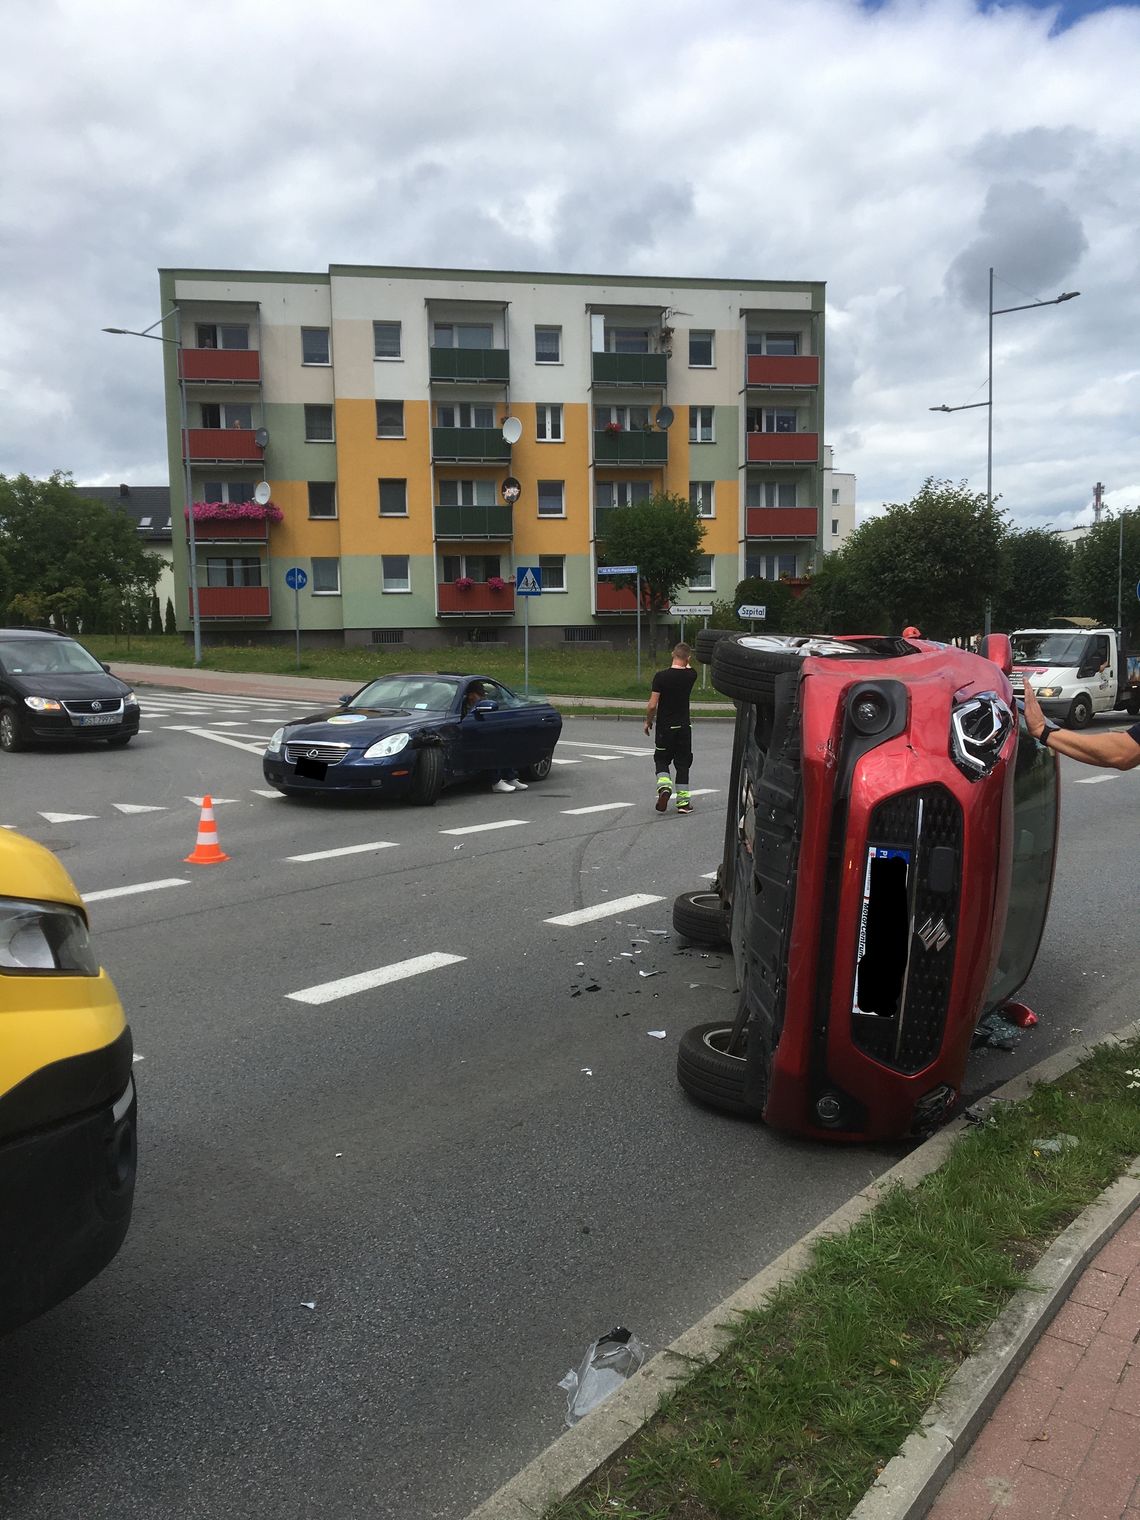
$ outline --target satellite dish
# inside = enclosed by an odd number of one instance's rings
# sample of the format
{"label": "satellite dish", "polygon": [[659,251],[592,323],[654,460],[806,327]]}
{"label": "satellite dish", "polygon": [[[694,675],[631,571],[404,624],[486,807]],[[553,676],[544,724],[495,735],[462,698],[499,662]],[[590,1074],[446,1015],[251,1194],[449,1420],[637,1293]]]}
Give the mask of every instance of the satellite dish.
{"label": "satellite dish", "polygon": [[519,498],[521,494],[521,485],[517,478],[511,476],[502,481],[500,489],[503,500],[509,505],[513,505]]}
{"label": "satellite dish", "polygon": [[502,436],[509,445],[513,445],[521,439],[523,431],[522,423],[517,417],[509,416],[502,425]]}
{"label": "satellite dish", "polygon": [[271,488],[269,483],[263,480],[256,485],[254,491],[254,499],[257,504],[264,505],[270,501],[271,497]]}
{"label": "satellite dish", "polygon": [[657,427],[663,431],[668,429],[676,418],[673,409],[666,405],[659,408],[655,415],[655,422]]}
{"label": "satellite dish", "polygon": [[263,448],[267,446],[269,439],[269,434],[267,428],[261,427],[255,431],[254,437],[255,443],[258,447]]}

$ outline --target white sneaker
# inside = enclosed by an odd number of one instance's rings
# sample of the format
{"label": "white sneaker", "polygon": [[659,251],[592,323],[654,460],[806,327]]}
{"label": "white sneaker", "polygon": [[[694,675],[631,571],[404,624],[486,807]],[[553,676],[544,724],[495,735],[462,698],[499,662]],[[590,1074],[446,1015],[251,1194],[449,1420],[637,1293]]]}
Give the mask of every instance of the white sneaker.
{"label": "white sneaker", "polygon": [[528,789],[527,784],[518,779],[514,779],[511,784],[515,790],[524,790]]}
{"label": "white sneaker", "polygon": [[497,793],[513,793],[516,789],[514,785],[503,780],[498,780],[492,785],[491,790]]}

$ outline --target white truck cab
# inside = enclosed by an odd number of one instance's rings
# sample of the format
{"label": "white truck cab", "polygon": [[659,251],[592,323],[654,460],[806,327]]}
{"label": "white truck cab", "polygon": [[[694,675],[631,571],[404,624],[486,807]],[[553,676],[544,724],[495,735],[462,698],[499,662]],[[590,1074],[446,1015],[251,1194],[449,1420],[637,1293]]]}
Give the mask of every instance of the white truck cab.
{"label": "white truck cab", "polygon": [[1019,629],[1010,635],[1013,652],[1012,683],[1016,694],[1021,695],[1028,678],[1045,714],[1076,729],[1086,727],[1095,715],[1126,707],[1132,715],[1140,711],[1140,657],[1126,655],[1118,631],[1104,627],[1063,627]]}

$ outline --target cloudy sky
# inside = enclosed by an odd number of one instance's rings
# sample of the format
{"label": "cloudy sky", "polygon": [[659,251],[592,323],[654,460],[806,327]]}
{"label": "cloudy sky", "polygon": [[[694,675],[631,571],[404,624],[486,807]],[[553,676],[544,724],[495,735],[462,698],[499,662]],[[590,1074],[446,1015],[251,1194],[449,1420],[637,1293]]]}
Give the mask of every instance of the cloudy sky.
{"label": "cloudy sky", "polygon": [[225,0],[6,0],[0,70],[0,473],[70,471],[84,484],[165,481],[159,345],[102,335],[102,326],[145,327],[158,316],[158,266],[322,270],[334,261],[828,281],[827,434],[839,467],[857,472],[860,509],[910,497],[928,473],[985,486],[985,409],[942,415],[930,406],[985,401],[987,267],[995,266],[997,308],[1080,289],[1079,301],[995,318],[994,489],[1017,522],[1063,526],[1089,519],[1093,482],[1104,481],[1110,505],[1140,504],[1137,414],[1140,397],[1140,3],[1030,0],[659,0],[523,4],[507,0]]}

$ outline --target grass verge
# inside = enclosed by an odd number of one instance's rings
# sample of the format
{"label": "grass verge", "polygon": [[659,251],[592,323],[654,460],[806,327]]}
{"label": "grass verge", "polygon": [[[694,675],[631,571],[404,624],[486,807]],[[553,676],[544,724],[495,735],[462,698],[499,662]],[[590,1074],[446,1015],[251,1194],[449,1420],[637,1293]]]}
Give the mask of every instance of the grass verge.
{"label": "grass verge", "polygon": [[[912,1191],[896,1188],[850,1232],[819,1244],[812,1268],[779,1289],[764,1308],[744,1316],[729,1348],[662,1403],[657,1416],[576,1493],[547,1511],[548,1520],[844,1520],[950,1376],[977,1344],[1048,1243],[1140,1153],[1140,1043],[1103,1048],[1055,1085],[1039,1085],[1023,1104],[1000,1105],[993,1121],[965,1135],[944,1165]],[[1060,1133],[1075,1135],[1080,1144],[1057,1154],[1042,1152],[1032,1142]]]}

